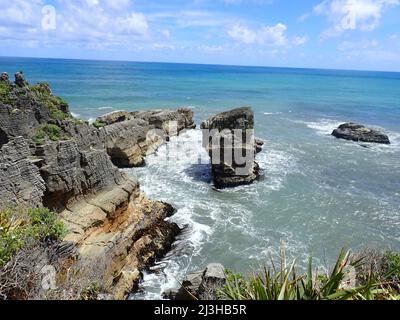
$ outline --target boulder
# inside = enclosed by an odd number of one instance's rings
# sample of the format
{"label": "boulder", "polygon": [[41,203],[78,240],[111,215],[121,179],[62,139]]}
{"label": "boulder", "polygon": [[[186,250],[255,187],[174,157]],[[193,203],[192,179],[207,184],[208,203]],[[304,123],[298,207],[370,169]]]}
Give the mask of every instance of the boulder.
{"label": "boulder", "polygon": [[333,131],[332,135],[338,138],[347,140],[364,142],[386,144],[391,144],[388,136],[376,130],[368,128],[362,125],[354,123],[346,123],[341,125],[337,129]]}
{"label": "boulder", "polygon": [[203,144],[211,158],[213,177],[215,187],[220,189],[250,184],[259,179],[262,174],[258,164],[255,160],[255,155],[262,150],[263,141],[254,139],[254,114],[250,108],[244,107],[219,114],[203,122],[201,126],[203,130]]}
{"label": "boulder", "polygon": [[186,276],[182,283],[182,286],[178,289],[172,289],[163,293],[164,298],[172,300],[192,300],[196,299],[201,300],[218,300],[218,291],[226,284],[226,278],[225,269],[223,265],[216,263],[212,263],[207,266],[205,270],[191,273]]}

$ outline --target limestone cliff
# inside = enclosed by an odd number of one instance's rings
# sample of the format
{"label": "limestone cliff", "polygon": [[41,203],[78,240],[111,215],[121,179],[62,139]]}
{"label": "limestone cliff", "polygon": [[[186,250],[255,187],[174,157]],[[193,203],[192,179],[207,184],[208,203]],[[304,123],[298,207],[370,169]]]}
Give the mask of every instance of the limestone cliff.
{"label": "limestone cliff", "polygon": [[[30,207],[45,206],[60,214],[68,229],[65,241],[76,246],[80,263],[101,261],[104,265],[104,282],[113,288],[114,298],[123,299],[141,279],[141,272],[168,250],[180,230],[177,225],[164,220],[175,212],[169,204],[148,199],[140,190],[139,182],[114,166],[127,167],[142,165],[146,155],[162,144],[170,134],[177,134],[183,129],[193,127],[193,114],[187,109],[175,111],[164,110],[130,113],[125,112],[126,117],[119,116],[98,128],[82,121],[73,118],[69,112],[67,103],[53,94],[49,86],[44,83],[32,86],[27,83],[22,73],[17,73],[15,83],[10,82],[7,74],[2,74],[0,81],[0,209],[16,206]],[[165,137],[148,133],[157,127],[163,130]],[[170,121],[177,123],[177,132],[168,131]]]}

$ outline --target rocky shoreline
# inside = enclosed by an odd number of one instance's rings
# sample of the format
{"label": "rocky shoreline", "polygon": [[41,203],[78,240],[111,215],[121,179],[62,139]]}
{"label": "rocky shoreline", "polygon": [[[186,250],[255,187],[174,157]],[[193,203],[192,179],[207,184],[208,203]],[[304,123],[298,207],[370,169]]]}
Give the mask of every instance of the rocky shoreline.
{"label": "rocky shoreline", "polygon": [[[80,264],[96,264],[105,266],[97,272],[104,273],[104,284],[113,288],[111,295],[115,299],[125,299],[141,279],[141,271],[151,266],[154,261],[168,251],[180,231],[178,225],[164,220],[175,212],[174,208],[169,204],[148,199],[140,189],[139,182],[118,169],[143,165],[146,156],[168,140],[169,136],[194,127],[193,114],[189,109],[171,110],[160,110],[131,113],[124,118],[108,115],[106,124],[100,118],[101,127],[96,127],[75,118],[69,113],[68,104],[52,94],[50,87],[46,83],[30,86],[21,72],[16,74],[14,84],[4,72],[1,77],[0,134],[1,161],[0,210],[15,207],[47,207],[60,215],[67,228],[67,234],[64,239],[64,246],[75,248],[70,252]],[[170,129],[171,122],[177,123],[176,128]]]}

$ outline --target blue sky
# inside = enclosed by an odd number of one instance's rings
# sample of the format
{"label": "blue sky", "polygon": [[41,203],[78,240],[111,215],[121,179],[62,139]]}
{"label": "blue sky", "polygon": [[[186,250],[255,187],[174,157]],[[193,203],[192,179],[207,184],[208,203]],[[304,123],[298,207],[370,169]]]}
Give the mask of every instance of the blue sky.
{"label": "blue sky", "polygon": [[291,67],[305,67],[400,71],[400,0],[185,0],[12,0],[0,0],[0,44],[3,49],[1,55],[14,56],[152,61]]}

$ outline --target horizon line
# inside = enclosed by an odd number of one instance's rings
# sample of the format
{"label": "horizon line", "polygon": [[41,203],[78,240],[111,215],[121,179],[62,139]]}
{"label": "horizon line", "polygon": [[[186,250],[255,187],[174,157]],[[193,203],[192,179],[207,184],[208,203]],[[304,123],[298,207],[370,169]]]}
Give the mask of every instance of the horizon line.
{"label": "horizon line", "polygon": [[285,69],[312,70],[337,71],[360,72],[369,72],[392,73],[400,73],[400,71],[384,70],[377,70],[355,69],[342,69],[338,68],[318,67],[306,67],[284,66],[253,65],[239,64],[229,64],[207,63],[185,62],[158,61],[149,61],[137,60],[121,59],[123,60],[115,59],[107,59],[85,58],[70,58],[48,57],[40,57],[18,56],[6,56],[0,55],[0,59],[5,58],[35,59],[42,60],[46,59],[51,60],[63,60],[82,61],[105,62],[119,62],[142,63],[167,64],[187,65],[210,66],[240,67],[255,68]]}

